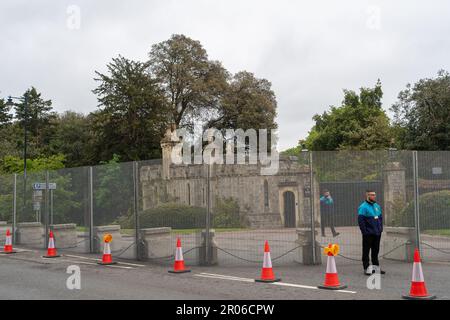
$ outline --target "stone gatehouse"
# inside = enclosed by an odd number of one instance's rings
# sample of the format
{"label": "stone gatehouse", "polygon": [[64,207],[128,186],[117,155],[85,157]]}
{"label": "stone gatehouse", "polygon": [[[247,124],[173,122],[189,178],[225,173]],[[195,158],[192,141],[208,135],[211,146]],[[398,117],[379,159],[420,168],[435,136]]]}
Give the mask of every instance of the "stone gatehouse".
{"label": "stone gatehouse", "polygon": [[[320,224],[319,182],[314,178],[314,194],[312,194],[310,181],[311,177],[309,166],[300,164],[297,158],[280,155],[278,172],[273,175],[261,175],[261,164],[212,164],[210,171],[211,209],[215,207],[217,199],[233,199],[239,206],[239,214],[251,227],[260,228],[301,227],[310,226],[311,216],[311,198],[315,201],[314,212],[316,227]],[[165,202],[170,202],[199,207],[207,207],[207,165],[203,164],[177,165],[171,162],[171,154],[174,147],[177,143],[168,138],[173,126],[161,141],[162,159],[143,165],[140,170],[140,179],[144,210]],[[385,221],[389,223],[394,217],[400,207],[406,206],[406,194],[405,169],[400,162],[387,162],[382,173],[383,211]],[[355,203],[359,204],[362,198],[358,198]]]}
{"label": "stone gatehouse", "polygon": [[[311,208],[310,174],[309,166],[301,165],[295,157],[280,156],[278,173],[274,175],[261,175],[261,164],[212,164],[210,172],[211,208],[215,207],[216,198],[232,198],[239,205],[240,215],[251,227],[260,228],[301,227],[310,224]],[[169,201],[181,204],[202,207],[207,207],[207,164],[176,165],[171,163],[170,156],[175,143],[164,137],[161,143],[163,158],[161,162],[146,165],[140,168],[140,177],[143,200],[143,209],[152,208],[163,202]],[[319,197],[319,186],[315,182],[315,200]],[[317,200],[315,209],[320,210]]]}

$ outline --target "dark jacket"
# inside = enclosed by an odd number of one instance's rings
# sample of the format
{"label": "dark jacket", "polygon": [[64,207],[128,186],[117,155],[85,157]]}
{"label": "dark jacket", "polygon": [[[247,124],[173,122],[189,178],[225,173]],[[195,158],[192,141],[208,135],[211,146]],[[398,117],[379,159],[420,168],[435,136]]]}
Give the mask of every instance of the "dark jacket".
{"label": "dark jacket", "polygon": [[359,206],[358,213],[358,222],[362,235],[380,235],[383,231],[383,219],[382,215],[381,208],[377,203],[373,203],[365,201]]}

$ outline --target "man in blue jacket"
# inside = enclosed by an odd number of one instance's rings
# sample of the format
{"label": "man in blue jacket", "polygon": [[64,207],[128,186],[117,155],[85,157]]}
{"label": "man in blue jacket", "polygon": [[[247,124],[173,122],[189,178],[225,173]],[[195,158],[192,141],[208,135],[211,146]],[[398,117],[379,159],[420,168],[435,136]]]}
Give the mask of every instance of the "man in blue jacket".
{"label": "man in blue jacket", "polygon": [[332,232],[333,236],[334,237],[338,236],[340,233],[335,231],[334,224],[334,202],[329,191],[330,190],[324,189],[323,194],[324,195],[320,197],[320,202],[321,224],[321,229],[322,237],[325,237],[325,226],[329,226]]}
{"label": "man in blue jacket", "polygon": [[376,271],[374,269],[372,273],[368,271],[369,263],[369,252],[371,252],[371,261],[373,266],[379,270],[382,275],[386,272],[379,269],[379,262],[378,258],[381,236],[383,229],[383,220],[381,207],[376,202],[376,193],[372,190],[366,190],[366,200],[359,206],[358,213],[358,222],[362,235],[363,242],[362,245],[362,259],[364,270],[364,274],[370,275]]}

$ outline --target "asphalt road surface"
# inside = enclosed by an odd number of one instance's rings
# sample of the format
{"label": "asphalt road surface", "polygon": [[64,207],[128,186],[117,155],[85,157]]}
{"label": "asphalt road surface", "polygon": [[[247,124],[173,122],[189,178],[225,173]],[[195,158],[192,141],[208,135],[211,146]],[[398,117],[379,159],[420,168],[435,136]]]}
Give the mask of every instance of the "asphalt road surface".
{"label": "asphalt road surface", "polygon": [[[362,274],[362,268],[359,263],[339,265],[340,257],[336,259],[341,284],[345,284],[349,287],[342,291],[331,291],[318,289],[315,287],[323,282],[325,265],[313,266],[274,266],[275,276],[282,277],[282,282],[274,284],[255,283],[253,279],[260,277],[260,268],[253,266],[227,267],[222,266],[206,267],[191,266],[192,272],[184,274],[169,274],[167,266],[156,265],[129,260],[118,260],[119,264],[112,266],[101,266],[96,264],[98,256],[77,254],[73,255],[68,254],[56,259],[45,259],[41,257],[44,251],[23,251],[13,255],[0,255],[0,299],[163,299],[178,300],[191,299],[196,300],[229,299],[243,300],[252,299],[401,299],[401,295],[408,292],[411,278],[412,264],[383,260],[383,267],[388,273],[381,277],[381,289],[369,290],[366,285],[367,277]],[[426,284],[429,292],[436,295],[440,299],[450,299],[450,264],[426,263],[423,267]],[[71,275],[66,272],[69,265],[77,265],[80,269],[81,289],[67,289],[66,282]]]}

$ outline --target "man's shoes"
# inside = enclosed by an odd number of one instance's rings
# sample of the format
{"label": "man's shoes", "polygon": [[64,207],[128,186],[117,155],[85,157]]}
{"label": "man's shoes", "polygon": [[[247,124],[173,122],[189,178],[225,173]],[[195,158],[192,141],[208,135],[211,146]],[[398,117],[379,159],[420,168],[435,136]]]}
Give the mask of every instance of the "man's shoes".
{"label": "man's shoes", "polygon": [[382,269],[378,266],[373,266],[372,273],[373,274],[377,272],[377,271],[381,274],[385,274],[387,273],[383,270],[380,270]]}
{"label": "man's shoes", "polygon": [[334,237],[336,237],[341,233],[337,232],[332,236]]}
{"label": "man's shoes", "polygon": [[[386,272],[385,271],[380,269],[379,273],[382,274],[386,274]],[[374,271],[373,269],[372,274],[376,273],[375,269]]]}

